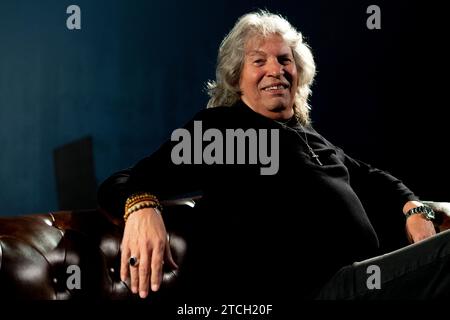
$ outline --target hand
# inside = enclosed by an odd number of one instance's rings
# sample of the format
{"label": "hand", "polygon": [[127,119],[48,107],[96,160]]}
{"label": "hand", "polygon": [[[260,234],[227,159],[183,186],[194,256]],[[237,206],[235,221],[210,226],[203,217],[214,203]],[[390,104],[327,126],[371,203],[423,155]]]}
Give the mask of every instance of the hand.
{"label": "hand", "polygon": [[442,202],[428,201],[424,201],[424,203],[433,209],[438,216],[439,214],[440,220],[438,225],[437,225],[439,229],[439,233],[450,229],[450,202]]}
{"label": "hand", "polygon": [[439,231],[442,232],[450,229],[450,217],[447,213],[443,213],[442,216],[442,222],[439,226]]}
{"label": "hand", "polygon": [[406,223],[406,229],[409,241],[412,243],[415,243],[430,237],[436,234],[433,222],[428,220],[421,214],[414,214],[407,218]]}
{"label": "hand", "polygon": [[[178,268],[171,255],[166,229],[160,212],[153,208],[145,208],[132,213],[126,221],[121,247],[121,280],[124,281],[131,275],[131,291],[137,295],[138,291],[141,298],[147,297],[149,290],[149,283],[151,283],[151,290],[156,292],[159,288],[162,280],[164,258],[174,268]],[[138,266],[129,266],[129,259],[132,255],[138,259]]]}

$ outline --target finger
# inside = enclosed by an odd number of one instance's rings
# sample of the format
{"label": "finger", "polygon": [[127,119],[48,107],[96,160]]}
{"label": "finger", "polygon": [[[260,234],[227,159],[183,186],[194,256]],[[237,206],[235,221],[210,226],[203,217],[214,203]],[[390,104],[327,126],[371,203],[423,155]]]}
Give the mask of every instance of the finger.
{"label": "finger", "polygon": [[146,298],[148,294],[150,277],[150,263],[148,257],[148,253],[145,251],[141,253],[141,257],[139,265],[139,294],[141,298]]}
{"label": "finger", "polygon": [[157,291],[159,288],[162,278],[162,267],[164,260],[163,261],[163,256],[165,244],[165,242],[161,242],[161,243],[157,245],[154,249],[152,253],[151,277],[151,287],[152,291]]}
{"label": "finger", "polygon": [[121,252],[121,261],[120,276],[121,280],[125,282],[129,275],[129,266],[128,262],[130,255],[130,251],[128,245],[127,245],[123,242],[122,241]]}
{"label": "finger", "polygon": [[[138,266],[129,266],[131,278],[131,288],[133,293],[136,294],[138,293],[139,281],[139,275]],[[140,264],[139,258],[140,259],[139,255],[136,255],[137,258]]]}
{"label": "finger", "polygon": [[167,237],[167,242],[165,248],[165,258],[167,261],[170,267],[174,269],[178,269],[178,266],[173,258],[171,251],[170,242],[170,238],[169,233]]}

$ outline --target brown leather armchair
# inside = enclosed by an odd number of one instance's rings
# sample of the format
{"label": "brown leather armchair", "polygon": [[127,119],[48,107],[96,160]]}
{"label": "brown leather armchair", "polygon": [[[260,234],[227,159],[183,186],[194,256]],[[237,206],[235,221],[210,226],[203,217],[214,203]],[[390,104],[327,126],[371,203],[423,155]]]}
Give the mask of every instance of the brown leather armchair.
{"label": "brown leather armchair", "polygon": [[[101,209],[80,211],[63,211],[52,213],[0,218],[0,302],[6,299],[47,300],[65,300],[72,299],[85,300],[140,299],[131,293],[129,283],[120,281],[120,246],[123,228],[121,221],[117,220]],[[183,261],[186,255],[189,236],[189,223],[196,197],[163,202],[165,208],[164,217],[170,239],[170,244],[173,256],[179,267],[178,270],[165,269],[162,286],[158,293],[150,295],[149,300],[158,302],[172,292],[177,283],[178,273],[183,270]],[[450,227],[450,203],[438,202],[425,202],[437,212],[439,217],[437,229],[441,231]],[[73,285],[72,279],[77,270],[72,267],[79,268],[79,287]]]}
{"label": "brown leather armchair", "polygon": [[[63,300],[70,299],[93,300],[126,299],[139,299],[131,293],[129,283],[120,281],[120,246],[123,228],[122,223],[100,210],[70,211],[63,211],[51,213],[0,218],[0,300],[9,299],[28,299]],[[186,240],[180,223],[174,223],[179,219],[171,219],[172,215],[184,217],[195,203],[191,198],[165,202],[165,219],[173,256],[181,269],[186,251]],[[175,284],[179,270],[165,269],[160,291],[149,298],[154,298],[170,291]]]}

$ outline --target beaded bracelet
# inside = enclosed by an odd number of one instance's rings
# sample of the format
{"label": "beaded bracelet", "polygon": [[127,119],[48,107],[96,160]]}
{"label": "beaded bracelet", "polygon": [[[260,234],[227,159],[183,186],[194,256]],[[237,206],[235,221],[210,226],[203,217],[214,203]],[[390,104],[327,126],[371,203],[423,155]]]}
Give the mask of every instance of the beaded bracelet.
{"label": "beaded bracelet", "polygon": [[127,198],[125,205],[125,207],[129,207],[141,201],[152,201],[159,202],[157,198],[153,195],[149,193],[144,192],[142,193],[134,194]]}
{"label": "beaded bracelet", "polygon": [[134,212],[144,208],[155,208],[162,211],[162,207],[158,200],[155,196],[148,193],[138,193],[140,194],[135,194],[127,198],[126,202],[125,207],[124,221],[126,222],[129,216]]}

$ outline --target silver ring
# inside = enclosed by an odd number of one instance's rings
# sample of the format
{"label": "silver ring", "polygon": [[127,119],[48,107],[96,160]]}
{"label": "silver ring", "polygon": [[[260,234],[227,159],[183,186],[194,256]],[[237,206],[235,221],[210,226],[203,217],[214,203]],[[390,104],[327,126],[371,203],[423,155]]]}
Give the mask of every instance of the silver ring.
{"label": "silver ring", "polygon": [[129,261],[128,261],[130,266],[135,267],[139,264],[139,261],[137,257],[133,256],[132,255],[129,259]]}

